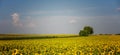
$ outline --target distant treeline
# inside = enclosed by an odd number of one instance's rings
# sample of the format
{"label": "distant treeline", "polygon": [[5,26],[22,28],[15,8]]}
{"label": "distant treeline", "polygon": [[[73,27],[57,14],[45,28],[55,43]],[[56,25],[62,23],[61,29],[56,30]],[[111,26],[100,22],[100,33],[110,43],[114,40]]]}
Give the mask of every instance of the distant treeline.
{"label": "distant treeline", "polygon": [[55,38],[62,38],[75,37],[79,37],[79,35],[71,34],[45,34],[47,35],[43,34],[45,35],[35,34],[0,34],[0,40],[17,40],[30,39],[42,39]]}
{"label": "distant treeline", "polygon": [[120,33],[116,34],[95,34],[98,35],[120,35]]}
{"label": "distant treeline", "polygon": [[25,36],[22,34],[0,34],[0,36]]}

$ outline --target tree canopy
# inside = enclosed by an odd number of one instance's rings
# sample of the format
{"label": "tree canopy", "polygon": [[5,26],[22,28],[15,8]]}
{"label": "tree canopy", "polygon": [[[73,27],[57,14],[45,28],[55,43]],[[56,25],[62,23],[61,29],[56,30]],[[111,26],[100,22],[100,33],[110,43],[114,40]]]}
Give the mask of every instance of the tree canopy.
{"label": "tree canopy", "polygon": [[94,33],[93,28],[89,26],[86,26],[82,29],[84,30],[80,30],[79,35],[82,36],[87,36]]}

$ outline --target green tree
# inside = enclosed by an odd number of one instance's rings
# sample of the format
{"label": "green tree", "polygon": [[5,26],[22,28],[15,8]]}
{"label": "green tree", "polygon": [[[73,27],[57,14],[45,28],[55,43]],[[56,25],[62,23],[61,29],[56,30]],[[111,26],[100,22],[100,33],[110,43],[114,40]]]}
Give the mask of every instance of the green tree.
{"label": "green tree", "polygon": [[80,30],[79,35],[80,36],[87,36],[94,33],[93,28],[89,26],[86,26],[82,29],[84,30]]}
{"label": "green tree", "polygon": [[80,30],[79,35],[80,36],[88,36],[88,32],[85,30]]}
{"label": "green tree", "polygon": [[85,26],[84,29],[85,30],[86,30],[88,34],[93,34],[94,33],[93,28],[89,26]]}

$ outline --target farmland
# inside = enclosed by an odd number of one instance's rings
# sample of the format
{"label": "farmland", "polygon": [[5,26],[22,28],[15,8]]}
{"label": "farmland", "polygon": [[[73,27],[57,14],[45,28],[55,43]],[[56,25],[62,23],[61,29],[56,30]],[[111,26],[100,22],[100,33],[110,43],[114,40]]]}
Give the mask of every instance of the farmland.
{"label": "farmland", "polygon": [[[18,55],[16,54],[21,55],[120,55],[120,36],[118,35],[94,35],[86,37],[78,37],[76,34],[74,38],[71,34],[69,38],[69,35],[55,35],[57,36],[52,35],[51,34],[51,38],[42,38],[38,38],[39,35],[34,35],[33,36],[37,36],[37,39],[28,38],[30,39],[28,39],[24,38],[26,39],[12,39],[12,37],[14,35],[8,36],[6,35],[1,35],[1,38],[3,38],[4,40],[0,40],[0,55]],[[27,38],[32,36],[33,35],[22,35],[23,36],[23,37],[27,36]],[[21,36],[21,35],[17,35],[15,35],[14,38],[16,37],[17,38]],[[7,37],[11,37],[11,39],[9,40],[4,38]],[[50,35],[47,35],[47,37],[49,37]],[[43,34],[42,36],[44,36]],[[6,37],[4,37],[2,36],[4,36]],[[66,38],[63,38],[64,37]]]}

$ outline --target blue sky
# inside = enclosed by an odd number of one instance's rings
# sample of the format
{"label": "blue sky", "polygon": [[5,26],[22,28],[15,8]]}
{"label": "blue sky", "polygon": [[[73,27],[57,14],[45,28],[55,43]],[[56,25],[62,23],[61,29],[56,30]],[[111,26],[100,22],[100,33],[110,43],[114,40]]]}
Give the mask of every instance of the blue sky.
{"label": "blue sky", "polygon": [[0,33],[29,33],[46,34],[59,34],[57,33],[77,34],[84,26],[88,25],[93,27],[94,29],[95,33],[120,33],[120,25],[119,27],[120,21],[120,1],[118,0],[83,0],[28,0],[0,0]]}

